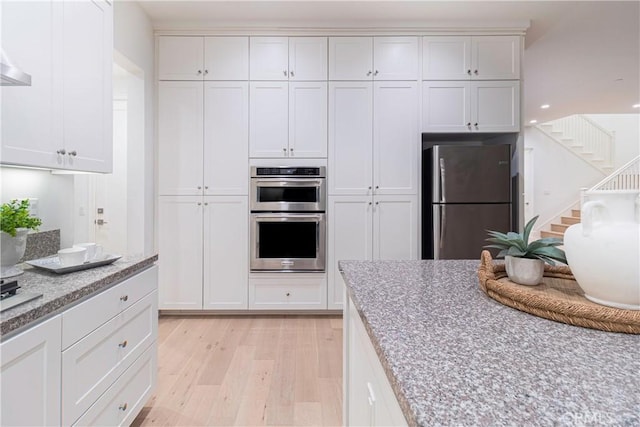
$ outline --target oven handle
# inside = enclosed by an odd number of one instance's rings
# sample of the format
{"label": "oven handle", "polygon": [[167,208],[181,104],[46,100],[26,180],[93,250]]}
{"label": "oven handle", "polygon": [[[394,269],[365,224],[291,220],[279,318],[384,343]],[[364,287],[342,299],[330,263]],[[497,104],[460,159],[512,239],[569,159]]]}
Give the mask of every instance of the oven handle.
{"label": "oven handle", "polygon": [[286,179],[278,178],[273,178],[271,179],[254,179],[253,182],[257,184],[277,184],[291,186],[304,186],[312,183],[317,186],[321,186],[323,182],[321,179],[307,178]]}
{"label": "oven handle", "polygon": [[301,213],[289,214],[257,214],[255,213],[251,215],[257,219],[264,220],[264,219],[281,220],[291,219],[300,220],[310,220],[319,221],[323,219],[324,214],[305,214]]}

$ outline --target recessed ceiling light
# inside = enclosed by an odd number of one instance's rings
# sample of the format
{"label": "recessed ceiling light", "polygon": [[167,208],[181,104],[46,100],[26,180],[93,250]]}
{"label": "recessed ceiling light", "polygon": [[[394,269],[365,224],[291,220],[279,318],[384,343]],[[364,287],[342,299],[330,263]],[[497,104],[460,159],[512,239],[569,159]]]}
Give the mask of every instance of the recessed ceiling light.
{"label": "recessed ceiling light", "polygon": [[537,120],[534,119],[529,121],[530,124],[534,124],[537,123]]}
{"label": "recessed ceiling light", "polygon": [[635,104],[631,107],[636,108],[640,108],[640,104]]}
{"label": "recessed ceiling light", "polygon": [[542,109],[547,109],[551,106],[548,104],[544,104],[539,107]]}

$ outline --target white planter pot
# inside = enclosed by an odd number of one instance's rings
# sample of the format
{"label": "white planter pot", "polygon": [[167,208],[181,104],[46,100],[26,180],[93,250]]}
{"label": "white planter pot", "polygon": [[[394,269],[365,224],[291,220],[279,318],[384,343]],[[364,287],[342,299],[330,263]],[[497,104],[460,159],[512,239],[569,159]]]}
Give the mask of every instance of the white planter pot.
{"label": "white planter pot", "polygon": [[16,229],[16,236],[14,237],[9,234],[4,232],[0,232],[0,277],[5,278],[19,275],[24,272],[16,266],[18,262],[23,256],[25,252],[28,229],[24,228]]}
{"label": "white planter pot", "polygon": [[544,262],[538,259],[518,258],[519,257],[505,256],[505,266],[508,277],[513,282],[518,284],[532,286],[541,283],[544,271]]}
{"label": "white planter pot", "polygon": [[586,298],[599,304],[623,309],[640,310],[640,268],[638,264],[640,257],[640,225],[638,218],[640,200],[638,191],[612,191],[601,195],[599,200],[593,200],[597,195],[590,196],[591,200],[583,205],[581,216],[583,223],[573,225],[566,230],[564,240],[564,247],[569,265]]}

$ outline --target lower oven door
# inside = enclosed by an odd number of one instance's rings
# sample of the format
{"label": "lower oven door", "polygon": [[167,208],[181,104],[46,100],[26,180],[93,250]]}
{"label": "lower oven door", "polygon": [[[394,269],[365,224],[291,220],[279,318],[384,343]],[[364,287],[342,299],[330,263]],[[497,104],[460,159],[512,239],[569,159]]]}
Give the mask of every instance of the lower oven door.
{"label": "lower oven door", "polygon": [[251,255],[250,266],[252,271],[325,271],[326,231],[326,218],[324,213],[251,213]]}

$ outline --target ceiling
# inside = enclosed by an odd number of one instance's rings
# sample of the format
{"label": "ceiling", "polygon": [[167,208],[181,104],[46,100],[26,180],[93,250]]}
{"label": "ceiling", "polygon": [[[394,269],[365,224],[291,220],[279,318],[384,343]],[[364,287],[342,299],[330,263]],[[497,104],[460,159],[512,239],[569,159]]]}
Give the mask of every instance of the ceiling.
{"label": "ceiling", "polygon": [[[540,122],[578,113],[640,113],[632,105],[640,103],[640,1],[451,1],[391,0],[386,1],[290,0],[225,0],[192,1],[138,0],[157,30],[224,30],[255,28],[262,30],[345,29],[423,29],[448,26],[473,27],[529,25],[525,36],[524,79],[524,123],[534,119]],[[542,104],[550,105],[549,109],[539,109]]]}

